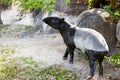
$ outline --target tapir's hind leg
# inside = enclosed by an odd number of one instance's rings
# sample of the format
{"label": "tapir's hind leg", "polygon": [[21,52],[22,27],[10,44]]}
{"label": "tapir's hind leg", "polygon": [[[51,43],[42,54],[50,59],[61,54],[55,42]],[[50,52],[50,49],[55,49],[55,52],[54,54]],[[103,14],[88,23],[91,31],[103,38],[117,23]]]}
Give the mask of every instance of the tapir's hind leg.
{"label": "tapir's hind leg", "polygon": [[97,58],[95,55],[96,54],[92,51],[88,50],[87,52],[86,50],[87,57],[88,55],[89,62],[90,72],[89,73],[89,77],[93,77],[94,73],[96,67],[95,62]]}
{"label": "tapir's hind leg", "polygon": [[98,58],[99,66],[99,75],[103,75],[103,68],[102,64],[104,57],[105,56],[101,56]]}
{"label": "tapir's hind leg", "polygon": [[89,76],[91,76],[91,78],[94,74],[95,69],[96,67],[95,63],[96,59],[95,57],[90,55],[89,58],[89,63],[90,71]]}
{"label": "tapir's hind leg", "polygon": [[70,49],[69,51],[70,57],[69,63],[72,64],[73,64],[74,54],[74,49]]}

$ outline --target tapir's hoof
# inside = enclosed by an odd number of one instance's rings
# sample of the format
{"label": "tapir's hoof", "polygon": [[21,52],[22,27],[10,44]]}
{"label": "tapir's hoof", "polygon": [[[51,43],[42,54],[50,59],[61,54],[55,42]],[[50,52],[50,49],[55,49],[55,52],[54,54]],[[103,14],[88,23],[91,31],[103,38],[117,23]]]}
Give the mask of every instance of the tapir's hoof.
{"label": "tapir's hoof", "polygon": [[86,80],[91,80],[92,78],[92,76],[88,76]]}
{"label": "tapir's hoof", "polygon": [[69,64],[73,64],[73,62],[71,61],[69,61]]}
{"label": "tapir's hoof", "polygon": [[67,57],[63,57],[63,60],[67,60]]}

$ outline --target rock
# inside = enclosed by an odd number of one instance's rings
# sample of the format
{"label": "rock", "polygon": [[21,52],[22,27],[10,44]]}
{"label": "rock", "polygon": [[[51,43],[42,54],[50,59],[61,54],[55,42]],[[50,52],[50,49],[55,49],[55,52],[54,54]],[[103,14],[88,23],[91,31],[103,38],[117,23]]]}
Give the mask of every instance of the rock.
{"label": "rock", "polygon": [[[0,17],[0,24],[3,24],[1,18],[1,16]],[[2,10],[1,8],[0,11],[0,16],[2,11]]]}
{"label": "rock", "polygon": [[43,14],[42,10],[37,10],[39,11],[33,11],[34,15],[33,13],[34,19],[34,25],[32,26],[37,27],[35,26],[39,27],[38,26],[42,27],[43,30],[42,30],[44,34],[48,34],[56,32],[57,31],[53,29],[46,24],[45,23],[44,24],[42,20],[46,17],[57,16],[58,17],[62,17],[66,19],[68,21],[72,23],[74,23],[74,21],[75,21],[77,16],[73,15],[71,15],[61,12],[55,11],[44,13]]}
{"label": "rock", "polygon": [[114,52],[115,48],[114,50],[116,42],[116,28],[113,22],[112,23],[112,19],[109,13],[106,11],[102,9],[98,8],[93,8],[95,9],[87,10],[83,11],[78,17],[75,24],[79,26],[79,27],[90,28],[94,29],[101,33],[103,35],[107,42],[110,49],[110,52]]}
{"label": "rock", "polygon": [[56,11],[60,11],[68,14],[74,15],[78,15],[83,11],[87,9],[87,0],[78,0],[80,1],[76,0],[70,0],[70,4],[68,5],[66,4],[66,0],[57,0],[55,4],[55,9]]}
{"label": "rock", "polygon": [[10,9],[6,9],[1,12],[1,19],[4,25],[31,25],[32,27],[33,23],[33,20],[32,13],[29,12],[31,11],[27,11],[23,13],[21,8],[17,5],[15,5],[14,0],[11,5]]}
{"label": "rock", "polygon": [[116,36],[118,41],[116,46],[119,47],[120,47],[120,20],[119,20],[117,25],[116,32]]}
{"label": "rock", "polygon": [[40,31],[40,27],[33,27],[33,28],[27,31],[23,32],[17,36],[20,38],[31,38],[35,36],[35,34],[39,32]]}

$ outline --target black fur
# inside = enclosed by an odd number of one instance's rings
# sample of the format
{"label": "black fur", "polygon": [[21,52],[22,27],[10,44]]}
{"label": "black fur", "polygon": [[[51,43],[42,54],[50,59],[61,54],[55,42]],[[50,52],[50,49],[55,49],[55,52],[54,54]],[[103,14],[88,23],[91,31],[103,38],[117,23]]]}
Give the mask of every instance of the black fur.
{"label": "black fur", "polygon": [[103,75],[103,69],[102,62],[104,58],[104,56],[108,54],[108,52],[107,51],[103,52],[98,52],[90,50],[87,50],[86,48],[85,52],[88,57],[89,61],[90,71],[89,75],[92,76],[94,75],[94,73],[96,66],[95,65],[95,61],[98,60],[99,66],[99,75]]}
{"label": "black fur", "polygon": [[[66,29],[64,32],[60,31],[61,34],[63,38],[65,45],[66,43],[67,48],[65,53],[63,57],[65,60],[70,52],[70,61],[68,62],[73,63],[74,53],[75,45],[74,44],[74,40],[73,42],[74,38],[75,31],[74,27],[73,29],[67,28]],[[65,24],[64,22],[63,24]],[[68,26],[67,24],[66,26]]]}
{"label": "black fur", "polygon": [[65,44],[66,44],[67,47],[65,53],[63,57],[63,59],[67,59],[68,54],[70,54],[70,61],[68,62],[73,63],[74,53],[75,46],[74,43],[73,39],[74,41],[75,28],[71,28],[69,24],[67,24],[64,20],[64,18],[52,17],[48,17],[43,20],[43,21],[49,25],[53,28],[58,30],[62,36]]}

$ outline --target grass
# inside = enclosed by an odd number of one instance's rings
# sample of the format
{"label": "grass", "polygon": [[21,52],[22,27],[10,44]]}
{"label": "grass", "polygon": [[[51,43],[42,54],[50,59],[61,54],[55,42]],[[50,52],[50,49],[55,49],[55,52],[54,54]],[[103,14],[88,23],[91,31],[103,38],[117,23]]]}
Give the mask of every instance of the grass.
{"label": "grass", "polygon": [[0,61],[0,80],[6,80],[6,79],[10,80],[14,79],[29,80],[52,80],[50,79],[55,78],[55,80],[76,80],[76,73],[73,72],[63,68],[59,65],[57,65],[50,67],[46,69],[39,68],[40,64],[39,66],[39,63],[38,63],[31,58],[27,57],[29,58],[25,57],[18,57],[20,58],[9,59],[4,58],[1,60]]}
{"label": "grass", "polygon": [[72,71],[66,69],[60,65],[54,65],[50,67],[43,68],[39,67],[42,66],[41,62],[39,62],[35,61],[32,57],[11,57],[11,55],[15,54],[16,50],[16,48],[12,48],[14,47],[0,45],[0,80],[53,80],[51,79],[58,80],[76,80],[76,73]]}
{"label": "grass", "polygon": [[33,27],[31,26],[11,26],[7,25],[9,26],[5,25],[0,25],[0,37],[4,36],[5,37],[16,37],[23,32],[31,30]]}
{"label": "grass", "polygon": [[68,70],[61,67],[60,66],[59,64],[58,66],[54,66],[44,70],[41,70],[39,71],[41,76],[42,80],[51,80],[53,78],[56,80],[76,80],[76,73],[73,72]]}
{"label": "grass", "polygon": [[0,53],[9,54],[14,54],[15,52],[15,48],[7,46],[0,45]]}
{"label": "grass", "polygon": [[32,29],[34,27],[30,26],[25,26],[25,30],[27,31]]}

